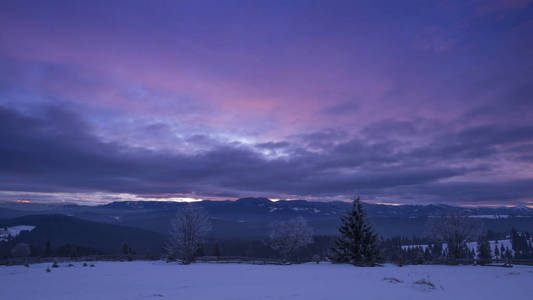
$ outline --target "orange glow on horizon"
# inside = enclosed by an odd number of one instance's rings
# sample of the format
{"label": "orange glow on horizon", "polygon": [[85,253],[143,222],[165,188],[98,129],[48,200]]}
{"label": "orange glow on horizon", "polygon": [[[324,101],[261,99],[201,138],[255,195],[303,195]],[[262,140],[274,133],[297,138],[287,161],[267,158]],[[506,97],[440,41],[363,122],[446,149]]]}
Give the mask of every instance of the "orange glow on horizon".
{"label": "orange glow on horizon", "polygon": [[28,200],[15,200],[15,202],[20,203],[32,203],[32,201]]}
{"label": "orange glow on horizon", "polygon": [[375,204],[383,205],[392,206],[402,206],[403,204],[396,203],[380,202],[376,202]]}

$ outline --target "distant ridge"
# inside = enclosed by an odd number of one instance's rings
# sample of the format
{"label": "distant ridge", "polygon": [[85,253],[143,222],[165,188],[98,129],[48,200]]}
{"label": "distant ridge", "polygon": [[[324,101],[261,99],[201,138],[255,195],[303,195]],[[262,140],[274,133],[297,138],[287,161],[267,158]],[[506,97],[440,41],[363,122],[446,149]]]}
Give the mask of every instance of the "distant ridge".
{"label": "distant ridge", "polygon": [[[314,228],[317,235],[336,235],[340,216],[350,209],[351,204],[347,202],[320,202],[301,200],[289,200],[271,201],[267,198],[259,197],[247,197],[232,201],[203,201],[193,203],[201,206],[207,211],[213,226],[209,236],[220,238],[262,238],[268,234],[271,223],[300,216],[304,217]],[[426,231],[428,218],[458,213],[481,219],[485,223],[485,228],[500,232],[507,231],[514,227],[523,231],[533,231],[533,209],[522,207],[459,207],[442,204],[393,206],[389,205],[364,203],[365,212],[375,227],[378,233],[384,236],[401,236],[423,235]],[[6,203],[0,203],[0,218],[10,218],[28,215],[60,214],[91,221],[146,229],[164,235],[168,234],[170,221],[179,209],[188,204],[183,202],[161,201],[119,201],[97,206],[71,205],[44,205],[21,204],[10,205]]]}

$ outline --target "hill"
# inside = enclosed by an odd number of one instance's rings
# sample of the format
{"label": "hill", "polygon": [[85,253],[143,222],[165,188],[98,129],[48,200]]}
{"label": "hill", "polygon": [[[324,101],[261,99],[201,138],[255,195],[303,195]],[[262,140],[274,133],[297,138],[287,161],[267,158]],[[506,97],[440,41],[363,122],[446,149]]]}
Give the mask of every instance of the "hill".
{"label": "hill", "polygon": [[[165,240],[163,235],[143,229],[117,225],[89,221],[63,215],[33,215],[9,219],[0,220],[0,227],[9,227],[19,225],[27,225],[36,226],[33,230],[20,232],[10,243],[25,242],[37,249],[44,248],[45,243],[49,241],[53,248],[68,244],[71,244],[103,251],[107,253],[119,253],[124,242],[139,253],[145,253],[148,249],[153,254],[159,253]],[[10,245],[3,245],[7,247]]]}

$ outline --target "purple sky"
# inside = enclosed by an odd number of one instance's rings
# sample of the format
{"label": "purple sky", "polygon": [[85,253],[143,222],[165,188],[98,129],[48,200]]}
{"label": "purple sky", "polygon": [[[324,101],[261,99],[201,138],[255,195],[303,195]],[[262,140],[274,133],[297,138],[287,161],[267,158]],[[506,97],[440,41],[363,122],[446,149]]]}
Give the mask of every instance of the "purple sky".
{"label": "purple sky", "polygon": [[342,200],[358,191],[365,200],[381,203],[476,205],[533,205],[533,0],[389,1],[2,1],[0,5],[0,200],[21,200],[99,202],[120,199],[176,199],[180,198],[231,199],[248,195],[287,199]]}

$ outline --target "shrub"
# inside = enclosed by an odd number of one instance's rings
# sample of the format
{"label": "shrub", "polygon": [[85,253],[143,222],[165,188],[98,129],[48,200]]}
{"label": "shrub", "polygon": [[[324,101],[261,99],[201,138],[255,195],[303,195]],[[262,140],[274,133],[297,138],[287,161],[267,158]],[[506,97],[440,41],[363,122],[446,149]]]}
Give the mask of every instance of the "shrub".
{"label": "shrub", "polygon": [[319,255],[315,254],[314,256],[313,254],[312,260],[318,264],[320,263],[321,259]]}

